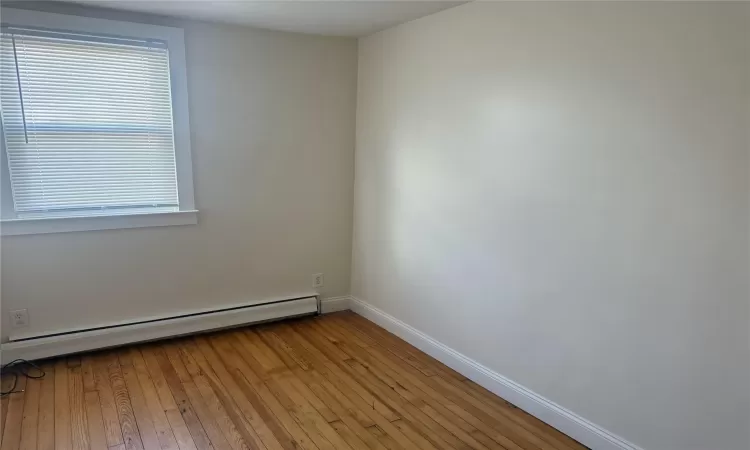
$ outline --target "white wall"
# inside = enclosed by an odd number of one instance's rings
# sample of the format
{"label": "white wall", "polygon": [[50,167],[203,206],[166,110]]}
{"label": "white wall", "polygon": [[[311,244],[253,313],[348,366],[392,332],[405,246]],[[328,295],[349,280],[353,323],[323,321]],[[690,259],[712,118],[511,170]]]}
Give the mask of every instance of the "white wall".
{"label": "white wall", "polygon": [[32,332],[46,332],[230,304],[312,291],[312,273],[325,273],[324,297],[348,295],[350,274],[354,128],[356,92],[357,46],[355,39],[327,38],[194,22],[162,21],[132,14],[107,13],[97,10],[45,7],[54,12],[71,12],[121,20],[142,20],[185,28],[195,195],[200,224],[191,226],[8,237],[2,237],[2,301],[3,341],[9,332],[8,311],[28,307]]}
{"label": "white wall", "polygon": [[750,4],[664,3],[473,2],[360,40],[352,294],[560,405],[648,450],[747,450],[750,446],[750,371],[748,279],[748,125],[750,121]]}

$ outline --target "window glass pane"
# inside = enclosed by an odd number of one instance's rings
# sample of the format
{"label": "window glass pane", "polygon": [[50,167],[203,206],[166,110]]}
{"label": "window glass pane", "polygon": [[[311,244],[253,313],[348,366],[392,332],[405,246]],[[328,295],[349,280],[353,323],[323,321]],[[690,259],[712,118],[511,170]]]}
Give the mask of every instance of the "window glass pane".
{"label": "window glass pane", "polygon": [[142,212],[146,208],[177,208],[178,204],[170,88],[168,51],[164,46],[132,45],[78,36],[22,34],[5,30],[0,39],[0,96],[8,162],[15,209],[19,216],[100,214],[104,211],[123,213],[129,210]]}

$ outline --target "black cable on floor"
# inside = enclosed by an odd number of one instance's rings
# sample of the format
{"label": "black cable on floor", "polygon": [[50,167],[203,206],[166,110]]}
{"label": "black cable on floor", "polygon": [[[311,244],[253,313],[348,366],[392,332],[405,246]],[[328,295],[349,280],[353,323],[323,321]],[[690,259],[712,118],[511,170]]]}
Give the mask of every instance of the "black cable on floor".
{"label": "black cable on floor", "polygon": [[7,391],[0,392],[0,398],[16,392],[23,392],[23,390],[15,390],[18,384],[18,380],[21,376],[32,379],[38,379],[43,378],[46,374],[41,368],[32,362],[22,359],[17,359],[0,367],[0,378],[4,379],[8,376],[13,376],[13,383],[11,388]]}

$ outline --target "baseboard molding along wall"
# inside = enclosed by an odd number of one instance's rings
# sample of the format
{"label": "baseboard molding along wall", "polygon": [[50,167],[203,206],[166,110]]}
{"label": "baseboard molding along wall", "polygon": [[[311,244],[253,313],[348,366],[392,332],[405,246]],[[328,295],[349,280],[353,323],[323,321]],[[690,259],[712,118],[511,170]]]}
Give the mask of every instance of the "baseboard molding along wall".
{"label": "baseboard molding along wall", "polygon": [[318,299],[314,294],[308,296],[268,299],[264,302],[257,302],[235,305],[223,309],[187,311],[181,315],[162,317],[151,317],[135,322],[115,324],[104,324],[100,327],[77,330],[70,330],[60,333],[45,335],[11,336],[11,341],[0,345],[0,361],[4,364],[16,359],[34,360],[136,343],[194,334],[221,329],[249,325],[255,323],[314,314],[318,313]]}
{"label": "baseboard molding along wall", "polygon": [[[348,296],[328,297],[320,301],[321,312],[325,314],[349,309],[396,335],[417,348],[487,389],[594,450],[644,450],[639,447],[482,365],[361,299]],[[219,314],[211,319],[201,318],[194,324],[175,323],[171,328],[168,323],[161,322],[158,330],[145,325],[143,329],[104,330],[85,336],[57,336],[38,341],[22,341],[2,345],[2,362],[17,358],[34,359],[104,347],[198,332],[209,329],[231,326],[274,318],[302,314],[309,310],[310,304],[283,303],[276,305],[263,305],[254,311],[255,317],[243,317],[235,312]]]}
{"label": "baseboard molding along wall", "polygon": [[[5,343],[0,346],[0,362],[5,363],[18,358],[32,360],[123,345],[157,339],[161,339],[235,326],[240,326],[256,322],[310,313],[316,309],[314,295],[309,297],[309,301],[300,306],[300,302],[262,305],[257,305],[254,309],[246,311],[230,310],[204,316],[173,319],[166,317],[157,322],[140,323],[114,328],[106,328],[83,332],[68,332],[51,336]],[[350,296],[340,296],[320,299],[320,311],[325,314],[349,309]],[[25,339],[36,336],[20,336]],[[272,300],[284,300],[281,298]]]}
{"label": "baseboard molding along wall", "polygon": [[337,297],[333,297],[325,298],[321,300],[321,312],[324,314],[336,312],[350,309],[350,296],[339,296]]}
{"label": "baseboard molding along wall", "polygon": [[485,388],[594,450],[643,450],[642,448],[618,436],[503,376],[458,352],[363,300],[352,297],[349,302],[351,310],[394,334]]}

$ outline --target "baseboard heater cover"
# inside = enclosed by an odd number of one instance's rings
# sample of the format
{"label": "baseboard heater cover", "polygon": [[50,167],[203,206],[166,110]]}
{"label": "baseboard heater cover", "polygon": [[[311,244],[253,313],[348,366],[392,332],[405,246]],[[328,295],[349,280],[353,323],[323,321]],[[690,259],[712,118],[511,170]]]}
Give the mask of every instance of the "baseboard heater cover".
{"label": "baseboard heater cover", "polygon": [[2,345],[1,360],[3,364],[18,358],[34,360],[99,349],[155,340],[268,321],[320,313],[320,302],[316,296],[309,296],[209,311],[118,325],[100,327],[70,332],[16,339]]}

